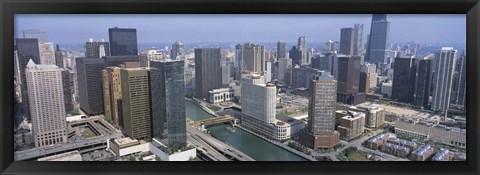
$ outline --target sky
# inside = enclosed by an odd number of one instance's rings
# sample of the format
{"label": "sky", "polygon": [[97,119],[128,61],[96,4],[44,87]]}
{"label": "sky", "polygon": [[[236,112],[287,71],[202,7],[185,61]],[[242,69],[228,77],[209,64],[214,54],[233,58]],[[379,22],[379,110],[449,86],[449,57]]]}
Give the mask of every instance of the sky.
{"label": "sky", "polygon": [[[299,36],[306,36],[308,42],[324,42],[330,39],[339,42],[341,28],[351,27],[355,24],[364,24],[364,42],[366,42],[366,36],[370,32],[371,18],[370,14],[327,15],[323,14],[304,15],[298,14],[276,14],[266,15],[262,14],[240,15],[218,15],[209,14],[199,15],[187,14],[183,15],[177,14],[141,15],[127,14],[118,15],[83,14],[17,14],[15,18],[15,37],[23,37],[22,31],[30,29],[42,29],[47,31],[49,40],[55,43],[85,43],[90,37],[96,41],[102,39],[108,40],[108,29],[116,26],[120,28],[137,28],[137,39],[139,43],[166,43],[180,40],[185,43],[214,42],[276,42],[280,40],[288,42],[296,42]],[[466,18],[465,14],[405,15],[396,14],[387,16],[390,22],[390,42],[402,43],[412,41],[419,43],[427,42],[434,43],[445,43],[466,44]]]}

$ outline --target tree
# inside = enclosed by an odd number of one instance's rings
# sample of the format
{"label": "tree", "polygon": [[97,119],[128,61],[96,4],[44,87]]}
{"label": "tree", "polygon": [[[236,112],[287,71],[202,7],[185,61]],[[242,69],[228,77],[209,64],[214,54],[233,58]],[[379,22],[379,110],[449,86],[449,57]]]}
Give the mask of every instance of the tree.
{"label": "tree", "polygon": [[74,115],[78,115],[82,114],[80,113],[78,108],[77,108],[73,109],[73,110],[69,112],[69,114]]}
{"label": "tree", "polygon": [[156,156],[155,157],[155,161],[162,161],[162,159],[160,157]]}

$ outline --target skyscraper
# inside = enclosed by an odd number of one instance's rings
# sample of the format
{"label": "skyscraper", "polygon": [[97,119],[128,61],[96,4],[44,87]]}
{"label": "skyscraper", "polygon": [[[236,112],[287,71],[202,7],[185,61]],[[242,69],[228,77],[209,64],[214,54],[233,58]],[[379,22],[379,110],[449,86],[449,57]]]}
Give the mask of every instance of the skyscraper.
{"label": "skyscraper", "polygon": [[177,145],[182,147],[186,146],[186,129],[185,96],[184,65],[184,60],[176,60],[174,61],[151,61],[151,71],[150,75],[152,116],[152,123],[153,137],[158,138],[166,143],[167,146]]}
{"label": "skyscraper", "polygon": [[301,51],[295,46],[293,46],[291,50],[289,52],[289,56],[292,60],[292,66],[299,65],[299,67],[302,63],[301,56]]}
{"label": "skyscraper", "polygon": [[286,58],[286,43],[283,41],[278,41],[277,44],[277,54],[276,52],[277,56],[276,54],[277,59],[284,58]]}
{"label": "skyscraper", "polygon": [[184,60],[186,52],[184,43],[181,42],[181,41],[177,41],[172,45],[170,57],[173,60]]}
{"label": "skyscraper", "polygon": [[[276,114],[276,86],[269,83],[265,84],[265,78],[258,74],[251,74],[242,78],[241,92],[242,118],[242,123],[253,128],[261,129],[258,123],[274,123]],[[258,127],[253,127],[253,125],[257,126]]]}
{"label": "skyscraper", "polygon": [[291,85],[292,83],[292,88],[309,88],[312,78],[320,72],[318,69],[311,68],[306,66],[300,66],[302,67],[297,67],[293,68],[292,73],[292,80]]}
{"label": "skyscraper", "polygon": [[25,70],[26,66],[28,63],[30,59],[34,62],[36,63],[40,63],[40,57],[38,40],[34,38],[26,38],[28,39],[21,38],[17,38],[16,41],[17,52],[19,64],[21,84],[22,103],[25,108],[25,113],[27,117],[27,119],[31,119],[30,114],[29,100],[27,82],[26,84]]}
{"label": "skyscraper", "polygon": [[48,64],[48,65],[52,64],[56,64],[54,47],[53,43],[49,42],[44,42],[46,43],[39,43],[40,55],[40,63],[43,64]]}
{"label": "skyscraper", "polygon": [[432,102],[431,109],[434,111],[441,111],[449,108],[449,104],[452,86],[452,82],[455,66],[456,54],[457,50],[454,50],[453,47],[443,47],[435,53],[435,57],[433,61],[433,73],[434,71],[433,80],[433,84],[436,86],[433,86]]}
{"label": "skyscraper", "polygon": [[340,40],[340,48],[339,53],[342,54],[349,55],[353,55],[354,47],[355,43],[354,42],[354,28],[343,28],[341,29]]}
{"label": "skyscraper", "polygon": [[25,73],[29,94],[28,92],[32,122],[32,131],[36,148],[37,147],[42,147],[54,144],[67,143],[67,138],[66,113],[63,95],[58,94],[63,94],[62,75],[60,69],[55,65],[36,65],[31,59],[26,66]]}
{"label": "skyscraper", "polygon": [[24,30],[23,33],[24,38],[28,38],[33,39],[33,38],[37,39],[38,43],[41,43],[48,42],[48,35],[47,31],[43,30],[32,29],[28,30]]}
{"label": "skyscraper", "polygon": [[308,121],[306,130],[300,133],[300,142],[311,148],[331,148],[339,143],[339,133],[335,129],[335,120],[336,102],[337,98],[336,96],[337,84],[333,77],[327,72],[322,71],[311,80],[309,91],[310,91],[310,95],[308,105]]}
{"label": "skyscraper", "polygon": [[418,64],[417,73],[416,84],[415,99],[414,104],[418,106],[423,106],[423,108],[428,109],[430,93],[432,78],[432,59],[426,58],[418,60]]}
{"label": "skyscraper", "polygon": [[145,140],[149,141],[152,137],[151,126],[151,118],[150,111],[151,113],[150,103],[149,70],[146,68],[126,68],[121,70],[122,101],[122,108],[123,124],[124,130],[126,135],[134,139]]}
{"label": "skyscraper", "polygon": [[291,71],[292,67],[292,59],[288,58],[279,58],[278,61],[278,74],[277,76],[278,80],[285,82],[286,78],[286,75],[287,71]]}
{"label": "skyscraper", "polygon": [[400,56],[395,59],[393,78],[392,93],[392,98],[404,103],[413,103],[414,99],[415,88],[416,74],[416,64],[415,60],[413,56]]}
{"label": "skyscraper", "polygon": [[61,50],[60,49],[59,45],[57,43],[55,53],[55,63],[58,67],[63,68],[65,68],[63,60],[63,54]]}
{"label": "skyscraper", "polygon": [[310,64],[310,58],[307,57],[307,48],[306,37],[304,36],[302,36],[298,38],[298,41],[297,48],[300,52],[301,63],[298,65],[309,64]]}
{"label": "skyscraper", "polygon": [[221,48],[200,48],[195,50],[195,97],[201,99],[208,99],[208,91],[222,87],[222,71],[220,62],[221,56]]}
{"label": "skyscraper", "polygon": [[385,14],[373,14],[372,17],[372,21],[370,31],[367,48],[365,59],[365,61],[376,64],[377,63],[385,63],[386,61],[386,52],[389,35],[389,31],[390,23],[387,19],[387,15]]}
{"label": "skyscraper", "polygon": [[61,72],[61,76],[63,89],[64,103],[65,110],[67,113],[73,110],[72,97],[71,87],[70,86],[72,81],[71,80],[71,76],[69,70],[68,70],[61,68],[60,67]]}
{"label": "skyscraper", "polygon": [[113,28],[109,28],[110,53],[111,56],[115,56],[134,55],[138,55],[137,38],[137,36],[136,29],[122,28],[115,27]]}
{"label": "skyscraper", "polygon": [[80,107],[86,114],[91,116],[101,114],[104,112],[103,96],[102,87],[102,71],[104,68],[104,60],[97,58],[88,58],[83,57],[79,58],[76,58],[77,79],[80,103]]}
{"label": "skyscraper", "polygon": [[353,55],[359,56],[357,55],[362,55],[364,54],[363,37],[363,24],[355,24],[354,27],[354,38]]}
{"label": "skyscraper", "polygon": [[456,99],[452,99],[452,103],[457,105],[464,106],[465,106],[466,84],[466,59],[465,54],[463,51],[462,53],[458,59],[457,62],[456,69],[458,73],[458,81],[455,93],[456,93],[455,98]]}
{"label": "skyscraper", "polygon": [[133,62],[140,63],[140,56],[136,55],[128,55],[124,56],[107,56],[104,58],[105,62],[105,67],[116,66],[118,66],[127,62]]}
{"label": "skyscraper", "polygon": [[85,44],[85,57],[92,58],[100,58],[104,56],[110,56],[110,49],[109,42],[106,42],[102,40],[98,42],[93,41],[93,40],[91,37]]}
{"label": "skyscraper", "polygon": [[355,95],[359,92],[360,68],[360,57],[356,56],[348,57],[343,56],[338,58],[338,76],[337,81],[338,81],[337,85],[338,87],[337,91],[338,101],[339,102],[347,104],[353,104],[354,99],[353,99]]}
{"label": "skyscraper", "polygon": [[265,73],[265,50],[263,45],[260,45],[252,43],[245,43],[242,45],[240,44],[236,45],[236,52],[235,56],[236,56],[237,67],[236,76],[237,80],[240,80],[241,78],[242,71],[246,71],[255,72],[259,74],[264,75]]}

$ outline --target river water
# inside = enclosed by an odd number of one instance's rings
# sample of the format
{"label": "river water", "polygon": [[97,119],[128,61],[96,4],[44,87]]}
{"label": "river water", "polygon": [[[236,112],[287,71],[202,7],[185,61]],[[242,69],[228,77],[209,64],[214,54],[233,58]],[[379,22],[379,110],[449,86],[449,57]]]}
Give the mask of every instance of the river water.
{"label": "river water", "polygon": [[[222,125],[218,126],[207,128],[211,133],[219,138],[223,141],[231,145],[254,159],[258,161],[305,161],[307,160],[301,157],[262,139],[239,128],[236,128],[236,131],[233,133],[229,132],[224,128],[229,125]],[[200,120],[209,118],[214,117],[202,110],[201,108],[189,101],[186,101],[186,113],[187,117],[193,120]]]}

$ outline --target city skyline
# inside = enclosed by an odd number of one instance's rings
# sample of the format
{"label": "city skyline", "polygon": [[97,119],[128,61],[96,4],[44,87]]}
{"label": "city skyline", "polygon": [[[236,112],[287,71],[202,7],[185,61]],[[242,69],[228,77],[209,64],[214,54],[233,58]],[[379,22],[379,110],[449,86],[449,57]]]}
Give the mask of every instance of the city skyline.
{"label": "city skyline", "polygon": [[[133,14],[125,15],[75,15],[71,14],[51,15],[31,15],[24,14],[15,16],[15,38],[23,36],[23,30],[36,29],[48,30],[50,42],[59,43],[83,43],[91,37],[95,40],[108,39],[108,32],[106,28],[118,27],[125,28],[136,28],[138,32],[138,41],[143,42],[174,42],[178,40],[185,42],[276,42],[280,40],[288,42],[296,42],[299,36],[306,36],[309,42],[323,42],[329,40],[340,41],[340,28],[351,27],[355,24],[364,24],[363,38],[367,37],[371,22],[371,14],[337,15],[322,14],[318,15],[288,15],[284,14],[266,15],[185,15],[176,14],[162,15],[137,15]],[[419,43],[425,42],[462,44],[466,43],[466,19],[464,14],[448,14],[440,15],[389,15],[388,19],[391,23],[390,42],[408,42],[413,41]],[[52,24],[62,24],[60,27]],[[87,31],[83,26],[89,26]],[[364,43],[368,42],[364,39]]]}

